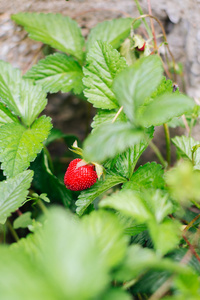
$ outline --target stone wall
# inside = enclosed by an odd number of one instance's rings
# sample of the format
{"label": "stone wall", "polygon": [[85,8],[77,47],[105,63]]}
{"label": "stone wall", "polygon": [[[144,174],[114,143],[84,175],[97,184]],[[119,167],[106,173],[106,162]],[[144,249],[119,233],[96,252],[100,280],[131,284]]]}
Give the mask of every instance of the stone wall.
{"label": "stone wall", "polygon": [[[41,49],[41,43],[33,41],[29,39],[26,32],[20,27],[15,25],[10,19],[11,14],[19,12],[45,12],[60,13],[71,17],[76,20],[82,29],[83,36],[87,36],[89,29],[93,27],[99,22],[116,18],[130,16],[135,17],[140,16],[133,0],[70,0],[67,2],[64,0],[0,0],[0,58],[23,70],[24,72],[42,56]],[[200,0],[151,0],[152,14],[160,19],[165,28],[170,48],[177,62],[181,62],[184,67],[184,72],[186,91],[190,96],[196,97],[200,97],[200,24],[197,19],[200,15]],[[90,105],[71,96],[59,93],[49,96],[49,101],[45,113],[51,117],[55,128],[59,128],[66,133],[74,134],[83,140],[88,131],[89,121],[94,113],[91,109]],[[154,140],[165,156],[165,140],[162,127],[158,127],[154,139]],[[143,156],[143,161],[151,159],[156,160],[155,156],[149,148]],[[66,152],[66,146],[54,145],[58,148],[52,150],[56,155],[61,151]],[[140,3],[145,14],[148,13],[147,4],[147,0],[141,0]],[[161,33],[160,28],[155,24],[157,36]],[[176,130],[172,135],[181,134]],[[196,136],[199,137],[199,128]]]}
{"label": "stone wall", "polygon": [[[133,0],[70,0],[67,2],[64,0],[12,0],[10,1],[0,0],[0,58],[10,62],[15,66],[20,68],[25,71],[33,61],[41,47],[40,43],[30,40],[24,30],[14,24],[10,19],[10,15],[21,11],[40,12],[47,12],[60,13],[70,16],[76,20],[82,28],[83,34],[87,35],[88,31],[99,22],[119,17],[124,17],[128,15],[135,17],[140,16]],[[183,63],[186,83],[186,90],[189,95],[200,98],[200,23],[198,19],[200,15],[200,0],[151,0],[152,12],[156,16],[161,20],[166,29],[170,47],[175,57],[176,61]],[[140,3],[144,12],[147,13],[147,0],[142,0]],[[156,33],[160,34],[160,29],[156,26]]]}

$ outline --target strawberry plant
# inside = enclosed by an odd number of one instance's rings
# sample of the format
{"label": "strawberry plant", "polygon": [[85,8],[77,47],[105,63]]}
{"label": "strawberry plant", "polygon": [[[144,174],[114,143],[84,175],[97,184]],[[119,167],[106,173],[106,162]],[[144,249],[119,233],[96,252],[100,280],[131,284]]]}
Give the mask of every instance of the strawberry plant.
{"label": "strawberry plant", "polygon": [[[136,19],[122,18],[100,23],[90,31],[86,41],[76,21],[58,14],[19,13],[12,16],[13,21],[25,28],[31,38],[53,47],[54,53],[40,60],[23,75],[8,63],[0,60],[0,161],[1,165],[0,234],[0,287],[2,299],[45,299],[104,300],[155,299],[199,300],[200,253],[199,232],[200,208],[200,142],[192,138],[192,128],[199,118],[199,107],[193,99],[181,93],[175,84],[173,76],[177,75],[173,56],[170,51],[162,24],[156,19],[161,26],[164,42],[160,45],[168,48],[172,61],[168,65],[160,53],[153,26],[151,31],[145,19],[152,15],[143,15]],[[88,101],[97,109],[91,125],[91,132],[85,140],[77,143],[78,138],[70,134],[70,127],[67,135],[52,127],[51,118],[41,114],[47,104],[47,93],[74,93],[82,101]],[[48,146],[62,138],[66,143],[68,162],[61,171],[57,169],[57,161],[52,160]],[[166,159],[152,140],[157,126],[163,126],[166,140]],[[149,146],[160,160],[142,163],[142,155]],[[169,127],[184,126],[187,134],[170,139]],[[143,38],[137,30],[141,23],[142,19],[150,39]],[[171,143],[177,148],[177,161],[171,165]],[[67,147],[72,149],[71,155],[67,151]],[[141,8],[136,0],[140,13]]]}

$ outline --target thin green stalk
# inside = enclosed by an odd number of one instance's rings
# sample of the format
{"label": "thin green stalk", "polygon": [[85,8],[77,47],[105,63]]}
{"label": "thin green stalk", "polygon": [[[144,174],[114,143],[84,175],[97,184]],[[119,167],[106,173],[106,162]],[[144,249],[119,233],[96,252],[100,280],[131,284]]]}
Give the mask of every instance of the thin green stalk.
{"label": "thin green stalk", "polygon": [[182,115],[182,120],[184,124],[186,131],[188,135],[189,138],[191,135],[191,133],[192,127],[189,127],[187,120],[185,116],[186,115]]}
{"label": "thin green stalk", "polygon": [[[156,37],[155,32],[154,23],[153,25],[153,20],[154,19],[150,18],[151,29],[153,37],[154,43],[154,50],[158,50],[157,45]],[[149,14],[152,15],[151,5],[150,0],[147,0],[148,6]]]}
{"label": "thin green stalk", "polygon": [[[145,19],[146,18],[142,18],[142,20],[149,36],[151,38],[153,38],[153,36],[150,28],[148,24]],[[138,10],[141,16],[142,14],[143,16],[143,12],[138,0],[134,0]]]}
{"label": "thin green stalk", "polygon": [[200,211],[200,206],[195,200],[191,200],[191,201]]}
{"label": "thin green stalk", "polygon": [[41,199],[38,199],[37,204],[41,210],[44,214],[47,214],[48,210]]}
{"label": "thin green stalk", "polygon": [[125,290],[129,289],[129,288],[137,282],[137,278],[136,280],[135,278],[125,283],[122,288]]}
{"label": "thin green stalk", "polygon": [[194,120],[195,122],[194,118],[192,118],[190,124],[189,128],[189,132],[188,136],[191,137],[192,134],[192,130],[194,125]]}
{"label": "thin green stalk", "polygon": [[10,221],[8,219],[6,223],[6,224],[8,228],[10,231],[10,232],[17,243],[19,240],[19,239],[18,235],[12,225]]}
{"label": "thin green stalk", "polygon": [[167,161],[163,158],[163,157],[160,151],[156,145],[151,141],[149,145],[156,155],[163,166],[165,169],[168,165]]}
{"label": "thin green stalk", "polygon": [[45,154],[46,154],[49,164],[51,170],[53,173],[54,169],[52,159],[50,154],[46,146],[45,145],[43,149]]}
{"label": "thin green stalk", "polygon": [[86,123],[85,134],[85,138],[87,137],[90,132],[90,127],[92,112],[92,104],[88,102],[87,103],[87,110]]}
{"label": "thin green stalk", "polygon": [[171,163],[171,150],[170,135],[169,128],[167,124],[165,122],[163,125],[165,134],[166,144],[166,153],[167,151],[166,157],[168,165],[169,167]]}
{"label": "thin green stalk", "polygon": [[[137,20],[142,19],[147,17],[155,19],[156,21],[159,25],[162,31],[163,35],[163,37],[165,44],[172,59],[174,71],[175,69],[175,60],[173,54],[170,49],[168,43],[166,33],[164,28],[160,20],[156,17],[148,14],[143,14],[145,15],[140,15],[140,17],[135,18],[132,23],[132,27],[133,25]],[[176,77],[176,72],[174,72],[174,82],[178,81],[176,79],[177,75]]]}
{"label": "thin green stalk", "polygon": [[167,293],[171,286],[173,282],[174,277],[173,275],[167,279],[151,296],[149,299],[150,300],[158,300],[160,299]]}
{"label": "thin green stalk", "polygon": [[[191,220],[189,224],[186,224],[188,225],[184,228],[183,233],[186,233],[193,225],[197,220],[198,219],[200,218],[200,214],[198,214],[192,221]],[[196,206],[196,201],[195,204]]]}

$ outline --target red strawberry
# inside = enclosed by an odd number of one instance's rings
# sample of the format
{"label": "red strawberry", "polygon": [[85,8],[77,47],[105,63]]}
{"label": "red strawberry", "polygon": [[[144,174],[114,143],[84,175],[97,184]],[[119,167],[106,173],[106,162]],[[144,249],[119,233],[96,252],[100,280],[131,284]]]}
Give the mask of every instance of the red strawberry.
{"label": "red strawberry", "polygon": [[80,166],[77,167],[77,164],[83,160],[81,159],[74,159],[69,165],[65,174],[64,179],[64,183],[68,189],[75,191],[81,191],[90,188],[97,180],[97,174],[95,170],[95,166],[91,164],[87,164]]}
{"label": "red strawberry", "polygon": [[137,47],[135,48],[139,51],[144,51],[145,47],[145,44],[147,43],[144,42],[143,46],[139,48]]}

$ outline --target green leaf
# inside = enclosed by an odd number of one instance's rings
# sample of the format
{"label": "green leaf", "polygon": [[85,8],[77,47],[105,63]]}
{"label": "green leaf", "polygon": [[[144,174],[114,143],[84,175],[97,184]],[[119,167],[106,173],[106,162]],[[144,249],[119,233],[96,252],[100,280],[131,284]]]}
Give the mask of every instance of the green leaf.
{"label": "green leaf", "polygon": [[2,103],[0,101],[0,126],[7,123],[18,122],[19,122],[18,118],[12,114],[8,108]]}
{"label": "green leaf", "polygon": [[[88,39],[87,45],[87,49],[89,49],[93,46],[95,42],[99,40],[107,42],[113,46],[115,48],[119,48],[119,47],[124,40],[129,36],[132,22],[133,22],[133,19],[129,18],[121,18],[119,19],[114,19],[109,21],[105,21],[101,23],[98,23],[90,32]],[[137,28],[140,24],[140,22],[136,22],[135,21],[134,28]]]}
{"label": "green leaf", "polygon": [[[58,297],[54,299],[64,299],[79,300],[95,299],[95,297],[105,289],[109,281],[108,271],[109,267],[106,263],[105,257],[101,255],[101,251],[98,245],[102,237],[101,234],[95,237],[90,235],[90,228],[85,228],[82,221],[60,208],[56,208],[51,213],[45,225],[44,236],[44,241],[42,247],[42,257],[41,262],[44,267],[46,275],[54,288],[56,287],[57,292],[61,291],[64,297]],[[106,242],[106,248],[108,245]]]}
{"label": "green leaf", "polygon": [[124,233],[125,231],[125,234],[132,236],[138,235],[138,234],[143,232],[143,231],[147,230],[147,226],[142,224],[141,225],[137,225],[130,227],[125,228]]}
{"label": "green leaf", "polygon": [[189,159],[194,165],[195,169],[199,169],[200,171],[200,148],[197,148],[196,151],[193,151],[194,147],[200,144],[200,142],[195,140],[191,137],[181,136],[177,136],[171,139],[173,144],[174,144],[179,151],[179,153],[181,156],[181,157]]}
{"label": "green leaf", "polygon": [[[179,247],[169,254],[168,253],[168,257],[174,260],[175,261],[180,263],[183,258],[187,252],[188,250],[187,248]],[[200,264],[198,262],[197,258],[194,256],[192,256],[190,260],[187,265],[188,265],[189,268],[194,270],[199,276],[200,274]]]}
{"label": "green leaf", "polygon": [[156,272],[156,270],[152,270],[148,271],[148,269],[146,274],[142,274],[141,278],[136,282],[132,289],[134,294],[137,295],[137,293],[144,294],[152,294],[158,290],[168,279],[172,273],[166,270],[159,270],[159,268]]}
{"label": "green leaf", "polygon": [[100,207],[106,207],[114,209],[122,213],[127,216],[133,217],[138,224],[149,223],[149,221],[160,223],[168,214],[173,212],[173,207],[171,203],[168,199],[168,195],[165,193],[163,193],[159,190],[148,190],[141,193],[133,191],[129,189],[124,189],[119,192],[113,195],[108,197],[101,200],[99,204]]}
{"label": "green leaf", "polygon": [[[28,255],[26,255],[25,251],[17,252],[12,251],[6,247],[0,247],[0,254],[4,259],[0,261],[0,283],[1,295],[2,299],[7,300],[13,299],[17,300],[24,299],[35,300],[33,299],[41,300],[46,299],[50,300],[54,300],[59,297],[63,296],[61,292],[57,292],[55,287],[49,284],[48,278],[45,273],[45,271],[41,269],[41,265],[35,263],[35,260],[31,260]],[[12,289],[8,288],[12,285]]]}
{"label": "green leaf", "polygon": [[0,93],[1,101],[12,111],[18,116],[21,117],[23,122],[28,126],[30,126],[36,118],[41,112],[45,107],[47,103],[46,94],[40,86],[35,86],[32,81],[28,80],[23,80],[21,77],[21,73],[19,70],[12,68],[12,66],[6,62],[0,61],[0,67],[1,71],[0,78]]}
{"label": "green leaf", "polygon": [[180,94],[179,89],[177,89],[174,93],[173,90],[173,83],[170,79],[166,79],[165,75],[164,77],[163,75],[162,80],[155,91],[151,94],[150,99],[148,99],[144,102],[150,101],[148,100],[152,100],[157,97],[164,94],[165,93],[169,93]]}
{"label": "green leaf", "polygon": [[37,86],[33,85],[33,82],[27,79],[26,80],[22,80],[22,83],[20,87],[20,105],[18,105],[20,112],[19,116],[21,117],[23,122],[28,126],[30,126],[35,120],[45,107],[47,103],[46,94],[42,89],[40,86]]}
{"label": "green leaf", "polygon": [[165,220],[165,217],[169,214],[173,212],[173,208],[172,204],[169,200],[168,195],[160,190],[147,190],[142,193],[136,192],[129,189],[124,189],[119,192],[101,200],[99,204],[100,207],[107,208],[115,209],[125,215],[131,217],[135,220],[136,224],[147,224],[152,239],[155,247],[159,254],[165,254],[170,251],[176,247],[180,239],[180,225],[175,223],[171,220]]}
{"label": "green leaf", "polygon": [[[181,290],[181,295],[182,299],[194,299],[192,300],[198,299],[199,295],[199,277],[197,274],[193,273],[194,274],[181,274],[175,278],[175,287],[179,290],[179,294]],[[179,299],[181,299],[180,297]]]}
{"label": "green leaf", "polygon": [[53,127],[48,137],[44,142],[45,146],[47,146],[53,142],[59,139],[63,139],[69,148],[70,147],[71,147],[76,139],[77,141],[79,146],[81,144],[79,138],[76,136],[72,134],[66,134],[62,132],[62,131],[58,129]]}
{"label": "green leaf", "polygon": [[[41,257],[41,245],[43,241],[43,232],[42,223],[33,219],[31,219],[31,214],[32,213],[28,212],[23,214],[23,215],[27,215],[27,221],[28,229],[32,231],[32,233],[30,233],[24,238],[22,238],[16,243],[11,244],[11,249],[13,253],[22,253],[25,255],[30,257],[31,261],[36,263],[37,259]],[[28,214],[30,218],[30,223],[28,225]],[[20,220],[20,225],[25,223],[26,222],[22,223]]]}
{"label": "green leaf", "polygon": [[159,255],[164,255],[176,248],[180,240],[181,236],[181,224],[172,220],[165,220],[163,223],[159,224],[153,222],[149,222],[149,225],[148,225],[153,242],[156,250]]}
{"label": "green leaf", "polygon": [[122,213],[127,216],[130,216],[134,218],[140,224],[144,223],[148,220],[152,218],[152,214],[150,211],[146,202],[139,193],[136,193],[130,190],[124,190],[105,198],[100,201],[99,206],[105,208],[111,208],[121,212]]}
{"label": "green leaf", "polygon": [[101,162],[105,161],[107,158],[111,158],[115,156],[115,155],[124,151],[128,148],[133,146],[141,141],[145,139],[145,132],[141,129],[136,129],[131,126],[131,124],[127,123],[118,122],[116,123],[103,125],[98,128],[85,140],[83,150],[83,154],[86,161],[90,161]]}
{"label": "green leaf", "polygon": [[153,190],[144,190],[142,196],[143,194],[143,198],[148,204],[149,209],[152,213],[152,215],[155,219],[157,224],[161,223],[168,215],[174,212],[174,208],[171,201],[170,201],[168,193],[164,191],[157,189],[156,190],[152,189]]}
{"label": "green leaf", "polygon": [[102,180],[102,179],[96,182],[91,188],[84,191],[80,194],[77,201],[76,202],[77,209],[76,210],[77,214],[81,216],[89,205],[100,195],[114,186],[124,182],[126,182],[126,180],[125,178],[115,174],[110,174],[108,173],[105,178],[105,180]]}
{"label": "green leaf", "polygon": [[76,94],[80,94],[83,90],[83,86],[82,81],[83,75],[81,66],[72,58],[64,54],[56,53],[57,54],[47,56],[46,58],[39,61],[37,65],[35,65],[26,73],[24,77],[35,80],[37,84],[41,84],[43,88],[46,92],[55,93],[59,91],[66,93],[72,90]]}
{"label": "green leaf", "polygon": [[82,50],[84,45],[84,39],[78,26],[77,22],[68,17],[62,16],[61,14],[27,13],[17,13],[19,14],[12,15],[12,19],[18,24],[24,26],[25,30],[29,33],[29,37],[37,41],[40,41],[53,47],[63,52],[69,53],[74,56],[82,62],[84,54]]}
{"label": "green leaf", "polygon": [[82,300],[95,299],[105,291],[109,285],[110,279],[109,273],[110,269],[107,265],[96,243],[100,237],[95,238],[89,234],[89,229],[84,227],[82,221],[70,214],[64,209],[58,207],[51,210],[46,219],[43,227],[27,238],[19,241],[20,247],[15,246],[16,249],[0,246],[0,256],[4,258],[0,260],[0,287],[2,299],[7,300],[14,299],[18,300],[25,299],[33,300],[35,299],[40,300],[44,299],[53,300],[63,299],[78,300]]}
{"label": "green leaf", "polygon": [[53,174],[52,173],[49,167],[48,160],[48,159],[43,150],[42,151],[31,165],[30,168],[34,171],[33,186],[35,189],[47,194],[49,199],[52,201],[50,202],[62,203],[65,207],[69,207],[72,201],[72,196],[71,191],[67,189],[63,182],[62,182]]}
{"label": "green leaf", "polygon": [[138,245],[131,245],[128,249],[124,262],[119,270],[117,270],[115,277],[118,280],[123,281],[127,281],[136,278],[136,283],[138,279],[138,276],[144,274],[148,270],[153,269],[161,271],[164,270],[172,272],[178,274],[191,274],[191,269],[172,260],[167,258],[162,258],[158,255],[151,249],[143,248]]}
{"label": "green leaf", "polygon": [[190,111],[194,108],[194,101],[190,98],[182,94],[170,94],[166,93],[156,98],[151,102],[144,107],[142,109],[139,116],[138,117],[138,123],[146,127],[153,125],[155,126],[160,125],[169,121],[173,118],[176,117],[180,116]]}
{"label": "green leaf", "polygon": [[106,262],[107,265],[112,268],[119,264],[121,262],[125,255],[128,241],[127,237],[123,233],[123,229],[116,215],[112,213],[103,211],[94,211],[88,215],[83,218],[84,226],[88,232],[89,236],[93,237],[96,244],[99,247],[101,255]]}
{"label": "green leaf", "polygon": [[30,186],[32,179],[33,175],[32,171],[28,170],[21,173],[12,178],[8,179],[5,181],[0,182],[0,192],[1,196],[0,201],[0,224],[4,224],[6,220],[10,215],[11,213],[16,211],[23,203],[26,199],[26,197],[28,193],[28,189]]}
{"label": "green leaf", "polygon": [[[93,131],[102,124],[111,123],[115,117],[117,113],[117,110],[105,110],[99,109],[97,113],[94,117],[91,126],[93,129]],[[127,119],[126,115],[122,111],[118,116],[115,122],[126,122],[127,120]]]}
{"label": "green leaf", "polygon": [[28,168],[30,164],[30,162],[34,160],[38,152],[40,152],[43,146],[42,142],[46,139],[52,126],[49,117],[42,116],[34,122],[30,129],[26,129],[25,127],[20,124],[16,123],[9,123],[4,125],[0,127],[0,160],[2,163],[1,167],[4,171],[4,174],[9,177],[14,176]]}
{"label": "green leaf", "polygon": [[50,202],[49,198],[48,198],[46,193],[43,193],[39,195],[39,198],[43,200],[45,202],[50,203]]}
{"label": "green leaf", "polygon": [[31,194],[31,199],[35,201],[36,204],[38,200],[41,200],[45,202],[50,203],[50,202],[49,198],[48,198],[46,193],[43,193],[39,195],[38,194],[34,192],[34,193]]}
{"label": "green leaf", "polygon": [[20,106],[19,99],[20,99],[20,95],[21,75],[21,71],[18,69],[12,67],[9,63],[2,61],[0,61],[0,70],[1,68],[0,77],[0,93],[1,101],[11,110],[16,114],[20,114],[19,111],[18,106]]}
{"label": "green leaf", "polygon": [[125,189],[139,190],[146,188],[146,189],[151,188],[159,189],[163,189],[165,185],[164,178],[163,180],[164,171],[161,165],[155,162],[149,163],[148,161],[148,163],[144,165],[139,167],[133,174],[129,181],[123,185],[124,190]]}
{"label": "green leaf", "polygon": [[132,298],[130,294],[129,294],[125,291],[120,288],[115,288],[117,287],[109,289],[106,293],[102,295],[98,298],[96,299],[99,300],[132,300]]}
{"label": "green leaf", "polygon": [[107,109],[111,109],[119,107],[118,103],[112,89],[113,80],[118,73],[126,67],[126,63],[125,59],[121,57],[118,51],[112,48],[112,46],[105,42],[98,41],[94,45],[90,50],[87,56],[87,64],[83,71],[84,75],[83,82],[85,86],[84,94],[93,105],[98,108]]}
{"label": "green leaf", "polygon": [[161,61],[159,57],[155,55],[153,55],[138,60],[134,65],[127,68],[118,75],[114,81],[113,88],[115,94],[120,105],[124,107],[124,111],[128,117],[131,121],[135,121],[135,116],[136,118],[138,108],[145,102],[145,98],[149,97],[158,85],[162,78],[163,69]]}
{"label": "green leaf", "polygon": [[192,201],[196,200],[197,201],[199,202],[200,187],[199,183],[200,181],[200,174],[199,170],[194,170],[193,166],[192,165],[189,161],[183,161],[178,164],[178,165],[167,172],[166,171],[165,178],[166,182],[169,189],[174,199],[179,201],[179,202],[183,203],[184,206],[188,206],[192,205]]}
{"label": "green leaf", "polygon": [[127,253],[124,262],[121,267],[117,271],[115,276],[117,280],[123,281],[127,281],[137,277],[140,273],[142,273],[153,266],[157,264],[160,260],[152,250],[147,248],[143,248],[138,245],[132,245],[128,248]]}
{"label": "green leaf", "polygon": [[[114,162],[114,170],[115,170],[120,174],[123,176],[124,176],[129,179],[131,177],[138,159],[141,153],[143,152],[141,148],[140,149],[140,145],[142,145],[142,141],[134,146],[128,149],[124,152],[121,154],[117,155],[117,157],[113,159],[112,165]],[[140,151],[137,151],[138,150]]]}
{"label": "green leaf", "polygon": [[61,130],[53,127],[48,137],[45,141],[45,146],[47,146],[58,139],[62,139],[65,135]]}
{"label": "green leaf", "polygon": [[16,219],[15,220],[13,223],[13,228],[15,229],[22,228],[26,228],[30,225],[32,225],[33,221],[31,217],[31,212],[25,212]]}
{"label": "green leaf", "polygon": [[168,126],[172,128],[180,127],[185,128],[185,127],[182,117],[176,117],[174,118],[168,122],[167,123]]}
{"label": "green leaf", "polygon": [[148,146],[150,141],[153,138],[154,128],[152,127],[145,130],[146,135],[147,133],[147,138],[143,140],[142,139],[139,143],[128,149],[123,153],[117,156],[113,161],[115,164],[114,168],[122,175],[130,179],[132,175],[137,162],[141,155]]}

